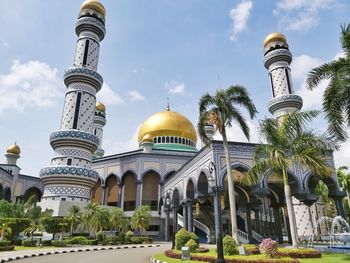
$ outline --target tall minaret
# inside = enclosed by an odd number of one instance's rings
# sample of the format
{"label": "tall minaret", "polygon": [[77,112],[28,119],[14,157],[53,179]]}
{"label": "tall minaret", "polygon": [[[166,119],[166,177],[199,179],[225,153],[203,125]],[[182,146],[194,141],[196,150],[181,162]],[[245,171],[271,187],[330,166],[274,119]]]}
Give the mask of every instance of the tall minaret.
{"label": "tall minaret", "polygon": [[105,35],[105,20],[106,12],[104,6],[97,0],[87,0],[81,5],[79,17],[75,29],[78,38],[73,67],[68,69],[64,75],[64,82],[67,87],[62,117],[60,130],[52,133],[50,137],[50,143],[55,152],[55,156],[51,159],[51,165],[43,168],[40,172],[40,177],[44,187],[44,192],[41,203],[42,210],[48,208],[54,210],[53,216],[63,216],[71,205],[76,205],[83,207],[90,201],[92,188],[98,180],[98,174],[91,167],[91,161],[92,155],[98,148],[99,142],[98,137],[93,134],[96,98],[96,93],[101,89],[103,82],[101,75],[97,73],[98,62],[100,43],[103,39]]}
{"label": "tall minaret", "polygon": [[292,55],[284,35],[280,33],[274,32],[267,36],[264,41],[264,64],[267,70],[268,68],[272,92],[273,97],[269,104],[269,111],[277,118],[285,114],[297,111],[301,109],[303,104],[303,101],[301,97],[293,93],[291,73],[289,66],[292,61]]}
{"label": "tall minaret", "polygon": [[93,158],[103,157],[104,155],[104,151],[102,148],[103,126],[104,127],[106,123],[106,109],[104,104],[100,102],[98,102],[96,103],[95,112],[94,123],[94,127],[93,131],[95,135],[99,138],[99,143],[98,148],[95,153],[94,152]]}

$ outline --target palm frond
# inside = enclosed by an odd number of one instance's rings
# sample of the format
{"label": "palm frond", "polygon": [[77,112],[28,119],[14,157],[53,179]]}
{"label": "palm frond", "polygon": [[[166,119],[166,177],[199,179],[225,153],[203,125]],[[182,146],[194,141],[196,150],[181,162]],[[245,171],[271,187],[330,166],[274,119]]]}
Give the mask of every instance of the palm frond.
{"label": "palm frond", "polygon": [[337,59],[336,61],[332,61],[328,63],[325,63],[319,66],[312,69],[308,74],[306,81],[306,87],[310,90],[312,90],[318,86],[322,80],[328,79],[332,78],[339,67]]}
{"label": "palm frond", "polygon": [[342,25],[341,28],[341,35],[340,39],[342,46],[343,50],[345,53],[347,58],[349,58],[350,56],[350,24],[346,24],[348,25]]}

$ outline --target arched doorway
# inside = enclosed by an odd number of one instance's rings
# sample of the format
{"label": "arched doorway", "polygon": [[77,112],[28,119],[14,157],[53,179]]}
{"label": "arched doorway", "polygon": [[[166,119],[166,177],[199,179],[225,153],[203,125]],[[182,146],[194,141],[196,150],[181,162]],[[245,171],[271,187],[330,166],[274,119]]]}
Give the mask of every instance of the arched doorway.
{"label": "arched doorway", "polygon": [[4,190],[4,198],[5,200],[10,202],[11,200],[11,191],[9,187],[6,187]]}
{"label": "arched doorway", "polygon": [[107,178],[105,183],[106,189],[106,202],[108,206],[118,206],[119,204],[120,189],[119,187],[118,178],[117,176],[112,174]]}
{"label": "arched doorway", "polygon": [[28,201],[27,200],[33,196],[35,196],[35,200],[39,202],[41,200],[42,192],[36,187],[30,187],[32,188],[27,189],[24,195],[24,202]]}
{"label": "arched doorway", "polygon": [[4,199],[4,190],[2,184],[0,184],[0,200]]}
{"label": "arched doorway", "polygon": [[158,209],[159,190],[159,186],[160,178],[159,174],[153,171],[150,171],[143,176],[142,197],[142,205],[148,205],[150,206],[152,211],[157,211]]}
{"label": "arched doorway", "polygon": [[102,200],[102,194],[101,179],[99,179],[94,186],[92,190],[92,202],[97,203],[103,205]]}
{"label": "arched doorway", "polygon": [[123,190],[124,196],[124,211],[134,211],[136,207],[136,178],[134,174],[130,172],[127,172],[123,177],[123,182],[124,192]]}

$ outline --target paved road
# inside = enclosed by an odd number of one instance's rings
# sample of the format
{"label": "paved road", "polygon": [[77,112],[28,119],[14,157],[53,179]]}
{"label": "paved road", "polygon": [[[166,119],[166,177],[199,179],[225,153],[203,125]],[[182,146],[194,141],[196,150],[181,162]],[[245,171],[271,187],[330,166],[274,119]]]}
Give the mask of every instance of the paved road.
{"label": "paved road", "polygon": [[131,263],[144,263],[149,262],[150,257],[155,254],[163,251],[171,247],[168,245],[164,245],[160,247],[148,248],[133,248],[116,250],[81,252],[53,255],[37,257],[29,258],[16,261],[16,262],[21,263],[97,263],[101,262],[106,263],[120,263],[124,262]]}

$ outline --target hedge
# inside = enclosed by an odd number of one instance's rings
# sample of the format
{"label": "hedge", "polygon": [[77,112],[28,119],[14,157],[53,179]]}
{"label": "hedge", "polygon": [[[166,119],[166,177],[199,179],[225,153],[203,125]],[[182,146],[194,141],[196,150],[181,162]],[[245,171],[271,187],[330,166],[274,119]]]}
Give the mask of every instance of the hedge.
{"label": "hedge", "polygon": [[22,242],[23,246],[31,247],[35,247],[37,244],[37,240],[25,239],[27,240],[23,240]]}
{"label": "hedge", "polygon": [[66,247],[67,244],[65,240],[53,240],[52,242],[52,246],[57,247]]}
{"label": "hedge", "polygon": [[0,243],[0,251],[9,251],[14,249],[14,247],[15,246],[11,245],[11,241],[3,240],[1,240]]}
{"label": "hedge", "polygon": [[321,256],[321,255],[320,251],[313,249],[299,249],[283,248],[279,248],[278,251],[277,255],[282,257],[301,258],[320,258]]}

